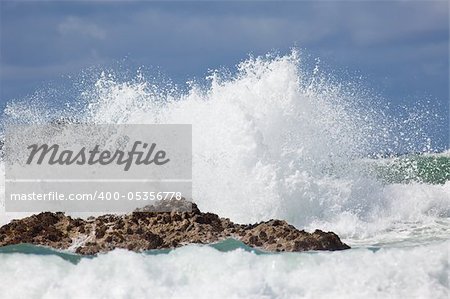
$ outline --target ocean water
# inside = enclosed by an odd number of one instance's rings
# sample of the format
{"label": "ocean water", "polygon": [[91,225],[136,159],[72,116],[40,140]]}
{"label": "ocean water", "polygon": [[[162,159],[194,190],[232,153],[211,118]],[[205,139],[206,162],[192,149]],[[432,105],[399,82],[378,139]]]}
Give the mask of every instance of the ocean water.
{"label": "ocean water", "polygon": [[[234,71],[212,71],[204,83],[190,82],[184,90],[170,83],[156,82],[140,73],[125,81],[112,72],[104,72],[91,84],[83,81],[75,104],[54,108],[46,100],[48,93],[40,91],[23,101],[11,102],[4,111],[4,123],[45,123],[61,117],[92,123],[188,123],[193,125],[193,198],[201,210],[213,212],[237,222],[248,223],[275,218],[284,219],[301,229],[312,230],[317,228],[336,232],[353,249],[339,252],[282,253],[270,254],[251,249],[233,239],[211,246],[190,245],[173,250],[139,253],[117,250],[91,258],[82,258],[70,253],[25,245],[0,249],[0,294],[5,297],[82,298],[139,298],[143,297],[244,298],[449,298],[450,180],[450,152],[433,154],[433,141],[427,133],[429,124],[439,120],[432,108],[410,111],[402,117],[391,117],[371,93],[356,83],[344,82],[322,72],[319,66],[310,69],[304,65],[300,54],[295,50],[284,56],[270,55],[243,60]],[[394,153],[416,152],[418,148],[422,153],[388,158],[374,157],[373,152]],[[26,214],[6,213],[1,210],[0,225]]]}

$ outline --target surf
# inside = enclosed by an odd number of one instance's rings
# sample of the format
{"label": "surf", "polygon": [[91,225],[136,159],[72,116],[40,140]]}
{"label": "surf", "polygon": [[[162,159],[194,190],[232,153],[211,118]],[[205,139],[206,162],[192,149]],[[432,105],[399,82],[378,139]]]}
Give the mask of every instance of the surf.
{"label": "surf", "polygon": [[[342,81],[322,71],[319,64],[311,68],[297,49],[284,55],[272,54],[244,59],[229,71],[211,71],[202,82],[189,81],[184,89],[170,83],[152,81],[139,72],[135,77],[122,80],[112,71],[93,75],[93,80],[85,80],[81,91],[74,96],[75,100],[61,108],[50,108],[46,99],[33,94],[33,101],[15,101],[8,104],[3,117],[5,124],[29,123],[50,123],[57,119],[72,119],[76,116],[75,122],[102,124],[167,124],[192,123],[193,176],[193,198],[200,208],[242,223],[251,223],[274,218],[283,219],[301,228],[333,230],[352,244],[398,241],[398,230],[410,223],[422,228],[423,235],[411,235],[404,237],[424,240],[435,233],[438,239],[450,236],[448,221],[450,183],[445,180],[435,185],[420,180],[396,181],[383,174],[382,159],[368,159],[373,152],[414,152],[416,148],[424,148],[431,153],[433,145],[426,133],[428,125],[418,116],[415,124],[410,118],[406,127],[403,119],[388,116],[385,108],[362,84]],[[421,128],[422,135],[411,139],[417,127]],[[3,223],[12,217],[2,213]],[[380,169],[372,171],[371,167]]]}

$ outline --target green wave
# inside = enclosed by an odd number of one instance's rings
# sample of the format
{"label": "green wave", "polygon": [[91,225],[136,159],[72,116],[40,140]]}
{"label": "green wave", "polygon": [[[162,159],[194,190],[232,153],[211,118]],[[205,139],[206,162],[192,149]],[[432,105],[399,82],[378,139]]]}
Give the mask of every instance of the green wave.
{"label": "green wave", "polygon": [[432,184],[444,184],[450,180],[450,156],[428,155],[410,155],[396,158],[379,160],[375,163],[374,168],[376,177],[385,183],[405,183],[416,182]]}

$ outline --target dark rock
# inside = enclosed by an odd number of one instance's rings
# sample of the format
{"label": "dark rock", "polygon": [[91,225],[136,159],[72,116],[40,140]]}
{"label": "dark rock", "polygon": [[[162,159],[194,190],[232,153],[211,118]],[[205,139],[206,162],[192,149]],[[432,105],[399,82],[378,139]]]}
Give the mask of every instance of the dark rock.
{"label": "dark rock", "polygon": [[96,229],[95,234],[96,238],[101,238],[105,235],[107,228],[103,225],[102,225],[97,228]]}
{"label": "dark rock", "polygon": [[[228,238],[235,238],[250,246],[273,252],[288,251],[323,250],[341,250],[351,248],[340,241],[338,236],[332,232],[324,232],[319,230],[309,233],[297,229],[285,221],[272,219],[268,221],[247,225],[235,224],[226,218],[222,218],[212,213],[202,213],[195,204],[191,205],[191,211],[185,211],[186,203],[176,201],[174,204],[177,209],[166,212],[158,212],[154,206],[144,208],[126,215],[105,215],[95,218],[90,216],[87,220],[79,219],[74,219],[61,213],[55,213],[45,212],[18,220],[14,220],[0,228],[0,246],[22,243],[28,243],[49,246],[60,249],[67,249],[72,245],[73,240],[86,239],[85,243],[78,246],[74,251],[79,254],[89,255],[107,251],[117,248],[124,248],[136,251],[177,247],[189,243],[205,244],[219,241]],[[165,208],[171,207],[166,204]]]}
{"label": "dark rock", "polygon": [[85,229],[84,226],[80,226],[78,230],[79,233],[84,234],[85,233]]}
{"label": "dark rock", "polygon": [[163,239],[159,236],[150,232],[147,232],[144,236],[148,243],[146,250],[155,249],[156,249],[160,248],[163,244],[164,243]]}

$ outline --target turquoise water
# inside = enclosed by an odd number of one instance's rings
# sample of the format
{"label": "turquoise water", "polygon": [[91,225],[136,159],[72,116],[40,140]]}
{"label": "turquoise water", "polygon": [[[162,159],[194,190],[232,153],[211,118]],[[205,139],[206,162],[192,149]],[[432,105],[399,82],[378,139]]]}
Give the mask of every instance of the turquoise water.
{"label": "turquoise water", "polygon": [[[84,258],[92,259],[96,257],[96,255],[86,256],[80,255],[66,251],[58,250],[44,246],[38,246],[30,244],[18,244],[16,245],[11,245],[0,247],[0,254],[22,254],[44,256],[50,255],[59,257],[74,264],[78,263]],[[234,239],[228,239],[217,243],[205,245],[215,249],[220,252],[227,252],[235,250],[241,250],[258,255],[265,254],[273,254],[275,253],[270,253],[250,247],[239,241]],[[174,250],[168,249],[164,249],[160,250],[143,251],[142,254],[151,255],[167,254]]]}

